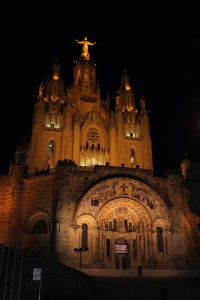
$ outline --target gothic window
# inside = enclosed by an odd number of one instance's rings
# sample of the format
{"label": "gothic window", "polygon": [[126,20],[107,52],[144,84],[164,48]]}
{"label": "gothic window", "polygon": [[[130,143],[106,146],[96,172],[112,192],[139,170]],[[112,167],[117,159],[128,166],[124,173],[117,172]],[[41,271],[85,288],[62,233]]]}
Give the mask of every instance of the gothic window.
{"label": "gothic window", "polygon": [[49,156],[53,156],[54,154],[54,142],[55,141],[51,140],[49,142],[48,150],[48,154]]}
{"label": "gothic window", "polygon": [[32,231],[31,233],[34,234],[38,234],[47,233],[48,229],[48,227],[46,221],[42,219],[41,219],[37,221],[36,221],[33,226]]}
{"label": "gothic window", "polygon": [[86,70],[85,73],[85,87],[89,86],[88,85],[88,70]]}
{"label": "gothic window", "polygon": [[98,131],[94,128],[90,128],[87,133],[86,136],[86,140],[89,144],[91,147],[92,143],[94,145],[98,145],[98,144],[100,141],[100,137]]}
{"label": "gothic window", "polygon": [[116,223],[116,219],[114,219],[113,222],[114,223],[113,226],[113,230],[116,231],[117,229]]}
{"label": "gothic window", "polygon": [[125,218],[124,223],[126,231],[128,231],[128,223],[126,219]]}
{"label": "gothic window", "polygon": [[109,230],[112,230],[112,222],[110,220],[109,225]]}
{"label": "gothic window", "polygon": [[82,246],[83,248],[88,247],[88,225],[84,223],[83,225],[82,223]]}
{"label": "gothic window", "polygon": [[130,153],[130,160],[131,164],[135,163],[135,152],[133,148],[131,148]]}
{"label": "gothic window", "polygon": [[110,240],[111,239],[107,239],[106,242],[106,251],[108,258],[110,255],[110,243],[111,245]]}
{"label": "gothic window", "polygon": [[157,233],[157,244],[158,252],[163,252],[163,243],[162,228],[161,227],[157,227],[156,229]]}
{"label": "gothic window", "polygon": [[128,226],[128,228],[129,226],[128,231],[132,231],[132,223],[130,221]]}

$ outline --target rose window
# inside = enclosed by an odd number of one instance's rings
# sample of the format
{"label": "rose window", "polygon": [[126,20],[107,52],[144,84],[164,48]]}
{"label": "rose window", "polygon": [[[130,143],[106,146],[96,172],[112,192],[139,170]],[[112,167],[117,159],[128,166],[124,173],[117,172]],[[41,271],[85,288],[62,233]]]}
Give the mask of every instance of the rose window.
{"label": "rose window", "polygon": [[94,128],[90,128],[87,133],[86,135],[86,139],[88,143],[92,144],[96,144],[100,142],[100,137],[98,131]]}

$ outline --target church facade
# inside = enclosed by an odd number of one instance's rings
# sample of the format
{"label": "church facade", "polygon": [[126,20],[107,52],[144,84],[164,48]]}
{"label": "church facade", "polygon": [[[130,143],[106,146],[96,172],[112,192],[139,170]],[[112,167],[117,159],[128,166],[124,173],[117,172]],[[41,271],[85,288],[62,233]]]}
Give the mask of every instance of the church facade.
{"label": "church facade", "polygon": [[[0,244],[4,246],[26,251],[26,255],[45,255],[73,268],[79,268],[79,253],[81,257],[81,267],[90,268],[121,269],[135,269],[140,263],[147,268],[199,268],[200,237],[198,227],[199,217],[191,212],[188,204],[190,193],[184,181],[185,173],[169,173],[162,177],[154,176],[152,150],[149,119],[144,97],[139,100],[140,107],[136,108],[135,94],[130,84],[130,80],[126,70],[122,73],[120,86],[116,96],[114,109],[111,109],[109,94],[105,100],[101,98],[100,88],[96,76],[96,65],[90,56],[89,47],[96,44],[85,39],[76,43],[82,45],[82,55],[75,61],[73,73],[73,84],[66,89],[60,73],[59,60],[53,62],[51,78],[39,85],[37,100],[35,104],[30,143],[23,142],[15,148],[15,160],[11,167],[8,175],[0,176]],[[183,161],[182,170],[188,166]]]}

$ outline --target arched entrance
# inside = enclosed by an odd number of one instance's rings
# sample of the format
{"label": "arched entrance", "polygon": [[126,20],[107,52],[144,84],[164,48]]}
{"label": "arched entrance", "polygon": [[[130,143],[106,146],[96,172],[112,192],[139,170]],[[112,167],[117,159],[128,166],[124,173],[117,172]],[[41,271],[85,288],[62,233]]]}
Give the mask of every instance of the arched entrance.
{"label": "arched entrance", "polygon": [[134,268],[138,264],[145,261],[145,247],[144,243],[146,238],[145,233],[148,229],[148,226],[151,222],[150,217],[143,207],[136,200],[125,198],[118,198],[107,203],[101,210],[98,217],[98,223],[100,226],[100,241],[103,264],[104,264],[105,268],[130,269]]}
{"label": "arched entrance", "polygon": [[[167,244],[169,248],[169,235],[166,233],[169,228],[169,224],[167,208],[162,199],[148,186],[137,180],[123,177],[108,179],[95,185],[85,194],[77,210],[76,219],[77,225],[81,227],[83,223],[88,224],[88,246],[90,250],[87,255],[90,262],[97,260],[97,256],[101,262],[103,268],[132,269],[136,268],[140,264],[148,265],[153,261],[159,263],[163,263],[166,258]],[[163,246],[158,248],[157,238],[163,240]],[[162,252],[158,253],[160,248]]]}

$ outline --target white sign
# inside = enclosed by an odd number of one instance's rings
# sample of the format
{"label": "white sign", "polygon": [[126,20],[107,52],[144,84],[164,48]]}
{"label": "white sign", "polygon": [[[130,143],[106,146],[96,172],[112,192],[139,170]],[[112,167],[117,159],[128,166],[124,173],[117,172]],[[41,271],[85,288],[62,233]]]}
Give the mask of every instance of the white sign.
{"label": "white sign", "polygon": [[33,271],[33,280],[38,281],[42,280],[41,279],[42,268],[41,270],[41,268],[34,268]]}
{"label": "white sign", "polygon": [[124,254],[128,253],[128,248],[126,244],[120,244],[122,245],[118,244],[115,244],[114,247],[114,253]]}

